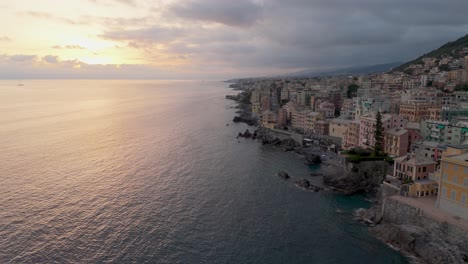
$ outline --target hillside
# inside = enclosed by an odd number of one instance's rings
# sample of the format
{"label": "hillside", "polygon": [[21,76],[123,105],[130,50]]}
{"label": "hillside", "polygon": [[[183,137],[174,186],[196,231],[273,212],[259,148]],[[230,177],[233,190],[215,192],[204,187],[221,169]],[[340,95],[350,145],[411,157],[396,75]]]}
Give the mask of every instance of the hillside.
{"label": "hillside", "polygon": [[445,44],[439,48],[421,56],[414,60],[413,60],[401,65],[393,70],[393,72],[396,71],[402,71],[406,68],[412,64],[416,64],[421,63],[423,58],[429,57],[433,57],[440,58],[445,55],[445,56],[449,56],[450,55],[456,57],[459,55],[457,53],[453,54],[453,50],[457,51],[463,48],[468,47],[468,35],[464,35],[466,36],[462,37],[455,41],[451,42],[449,42]]}
{"label": "hillside", "polygon": [[401,65],[401,62],[395,62],[391,63],[383,64],[364,66],[356,67],[343,68],[327,71],[318,71],[306,70],[299,72],[292,73],[283,75],[281,76],[294,77],[304,77],[327,76],[350,75],[356,75],[369,74],[389,71],[393,68]]}

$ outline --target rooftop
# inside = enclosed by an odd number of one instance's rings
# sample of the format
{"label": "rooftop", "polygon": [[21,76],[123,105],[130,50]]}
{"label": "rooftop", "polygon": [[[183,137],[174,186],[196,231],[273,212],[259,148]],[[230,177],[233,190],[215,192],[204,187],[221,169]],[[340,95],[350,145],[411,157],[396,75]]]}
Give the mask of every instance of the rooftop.
{"label": "rooftop", "polygon": [[416,166],[419,165],[425,165],[438,164],[433,160],[419,155],[411,154],[407,154],[409,155],[402,156],[394,159],[395,161],[404,162],[407,164]]}
{"label": "rooftop", "polygon": [[465,154],[462,154],[454,156],[446,157],[448,158],[457,160],[467,163],[468,166],[468,153],[463,153]]}
{"label": "rooftop", "polygon": [[351,122],[351,120],[340,118],[334,118],[336,119],[332,119],[331,122],[332,123],[347,124]]}
{"label": "rooftop", "polygon": [[385,132],[386,133],[393,135],[399,136],[404,134],[408,132],[408,130],[400,128],[392,128]]}
{"label": "rooftop", "polygon": [[466,150],[468,149],[468,144],[461,145],[449,144],[445,146],[447,146],[448,147],[457,149]]}
{"label": "rooftop", "polygon": [[438,147],[436,146],[441,145],[437,142],[427,141],[421,141],[413,143],[416,145],[426,146],[433,147]]}
{"label": "rooftop", "polygon": [[412,129],[419,130],[421,126],[420,123],[412,122],[408,122],[406,126],[407,129]]}

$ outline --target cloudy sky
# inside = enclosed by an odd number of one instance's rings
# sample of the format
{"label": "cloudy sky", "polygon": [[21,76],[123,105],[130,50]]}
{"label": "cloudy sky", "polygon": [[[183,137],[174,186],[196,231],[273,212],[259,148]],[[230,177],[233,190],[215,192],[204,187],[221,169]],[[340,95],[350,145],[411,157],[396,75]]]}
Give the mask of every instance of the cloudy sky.
{"label": "cloudy sky", "polygon": [[468,34],[468,1],[464,0],[237,0],[69,0],[65,1],[49,0],[1,0],[0,8],[0,78],[22,79],[33,78],[134,78],[157,79],[218,79],[238,77],[271,75],[299,71],[306,69],[322,70],[409,60],[429,51],[447,42]]}

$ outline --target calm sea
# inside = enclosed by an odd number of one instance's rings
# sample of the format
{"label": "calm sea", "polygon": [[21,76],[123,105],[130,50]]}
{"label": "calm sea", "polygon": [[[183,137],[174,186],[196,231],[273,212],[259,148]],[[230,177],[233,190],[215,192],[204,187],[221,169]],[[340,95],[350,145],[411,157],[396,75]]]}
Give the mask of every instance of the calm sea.
{"label": "calm sea", "polygon": [[318,263],[407,263],[401,255],[371,236],[365,227],[352,221],[351,210],[368,205],[359,197],[343,197],[323,192],[318,193],[302,191],[291,182],[284,182],[275,175],[278,170],[286,170],[295,178],[306,177],[311,171],[295,153],[285,153],[249,140],[235,138],[237,133],[246,129],[245,125],[231,123],[235,111],[233,102],[224,99],[225,94],[235,94],[220,82],[158,81],[25,81],[25,86],[17,86],[15,81],[0,81],[0,263]]}

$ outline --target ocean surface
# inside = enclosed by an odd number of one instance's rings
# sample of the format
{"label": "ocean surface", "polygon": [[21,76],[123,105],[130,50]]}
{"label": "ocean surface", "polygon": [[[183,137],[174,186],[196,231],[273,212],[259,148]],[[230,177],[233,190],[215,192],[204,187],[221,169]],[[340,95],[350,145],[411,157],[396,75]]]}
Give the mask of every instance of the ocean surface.
{"label": "ocean surface", "polygon": [[[352,220],[352,209],[369,206],[362,197],[344,197],[324,192],[307,192],[295,186],[292,181],[284,182],[276,176],[277,170],[286,170],[295,178],[305,178],[315,168],[307,167],[296,154],[283,152],[247,139],[236,139],[236,135],[248,127],[244,124],[232,124],[234,102],[225,99],[225,95],[237,93],[220,82],[169,81],[24,81],[25,86],[17,86],[15,81],[0,81],[0,263],[293,263],[407,263],[404,257],[369,234],[366,227]],[[319,184],[320,179],[309,178]]]}

